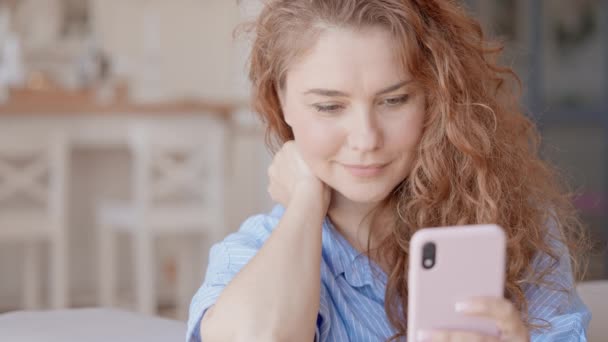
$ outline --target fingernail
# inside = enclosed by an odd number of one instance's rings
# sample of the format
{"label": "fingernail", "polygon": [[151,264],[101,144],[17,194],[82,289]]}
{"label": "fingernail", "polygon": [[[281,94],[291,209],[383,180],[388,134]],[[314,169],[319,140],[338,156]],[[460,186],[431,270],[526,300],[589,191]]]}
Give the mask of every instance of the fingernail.
{"label": "fingernail", "polygon": [[480,306],[474,303],[468,302],[457,302],[455,305],[455,311],[460,313],[467,312],[473,312],[482,310]]}
{"label": "fingernail", "polygon": [[420,330],[417,332],[416,339],[417,341],[422,342],[426,341],[430,341],[432,337],[432,333],[428,331]]}

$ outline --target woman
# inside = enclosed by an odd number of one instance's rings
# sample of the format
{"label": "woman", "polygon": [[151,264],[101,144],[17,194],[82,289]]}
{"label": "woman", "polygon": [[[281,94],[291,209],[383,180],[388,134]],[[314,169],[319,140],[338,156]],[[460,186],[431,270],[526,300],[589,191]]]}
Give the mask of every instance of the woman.
{"label": "woman", "polygon": [[[500,49],[488,47],[479,27],[454,0],[276,0],[268,1],[253,26],[255,34],[250,67],[254,108],[267,125],[268,141],[277,151],[269,170],[269,193],[279,205],[271,212],[247,219],[238,231],[212,247],[206,279],[191,303],[188,339],[208,341],[371,341],[404,340],[407,324],[407,266],[409,237],[419,228],[462,224],[497,223],[508,233],[508,259],[505,298],[477,298],[458,306],[462,314],[483,316],[496,321],[503,341],[584,341],[589,314],[574,290],[570,255],[579,255],[581,229],[569,200],[563,195],[551,169],[537,157],[537,131],[519,108],[517,92],[508,86],[514,75],[494,61]],[[416,337],[422,341],[495,341],[499,338],[462,331],[425,331]]]}

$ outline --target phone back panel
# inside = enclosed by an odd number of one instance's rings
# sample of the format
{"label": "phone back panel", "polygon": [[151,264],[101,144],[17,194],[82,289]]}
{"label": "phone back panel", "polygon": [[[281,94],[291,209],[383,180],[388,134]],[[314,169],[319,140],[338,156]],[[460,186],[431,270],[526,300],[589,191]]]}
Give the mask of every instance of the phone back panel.
{"label": "phone back panel", "polygon": [[[493,335],[498,333],[495,324],[488,319],[466,316],[455,311],[455,306],[457,302],[480,296],[503,297],[504,285],[506,238],[503,229],[495,225],[471,225],[465,226],[421,229],[415,233],[410,242],[410,250],[408,284],[409,288],[408,299],[408,341],[415,341],[417,330],[455,330],[478,331]],[[428,242],[433,242],[435,246],[435,265],[429,269],[423,268],[423,247]]]}

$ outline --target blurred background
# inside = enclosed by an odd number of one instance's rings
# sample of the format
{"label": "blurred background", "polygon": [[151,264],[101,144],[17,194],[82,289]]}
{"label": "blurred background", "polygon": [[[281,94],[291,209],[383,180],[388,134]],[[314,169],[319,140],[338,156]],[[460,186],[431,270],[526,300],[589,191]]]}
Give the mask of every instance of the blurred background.
{"label": "blurred background", "polygon": [[[247,107],[249,89],[246,80],[247,38],[233,38],[233,29],[242,21],[256,16],[260,4],[254,0],[0,0],[0,312],[24,309],[99,306],[109,306],[185,320],[188,302],[203,278],[209,244],[235,230],[248,215],[268,210],[272,204],[266,193],[266,168],[271,158],[263,146],[263,130]],[[560,168],[576,194],[576,203],[593,238],[601,248],[608,240],[608,42],[608,2],[597,0],[467,0],[466,5],[478,17],[489,36],[501,39],[506,45],[503,61],[514,68],[524,83],[523,103],[542,131],[544,156]],[[592,257],[587,279],[608,279],[608,255],[600,249]]]}

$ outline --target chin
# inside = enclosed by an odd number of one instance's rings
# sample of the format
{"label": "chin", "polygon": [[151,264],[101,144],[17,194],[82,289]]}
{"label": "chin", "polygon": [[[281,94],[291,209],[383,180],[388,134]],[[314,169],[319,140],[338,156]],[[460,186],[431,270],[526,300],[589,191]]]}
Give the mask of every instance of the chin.
{"label": "chin", "polygon": [[336,189],[340,194],[349,200],[358,203],[376,203],[381,201],[385,199],[390,193],[390,189],[370,189],[370,187],[353,185],[341,187]]}

